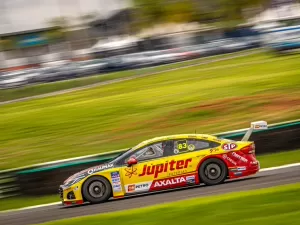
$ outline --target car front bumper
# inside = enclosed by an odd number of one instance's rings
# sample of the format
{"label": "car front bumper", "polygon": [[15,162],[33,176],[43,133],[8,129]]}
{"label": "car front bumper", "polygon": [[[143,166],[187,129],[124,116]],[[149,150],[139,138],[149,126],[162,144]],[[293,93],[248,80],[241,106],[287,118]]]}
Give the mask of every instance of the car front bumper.
{"label": "car front bumper", "polygon": [[66,187],[62,185],[59,186],[59,196],[61,201],[63,205],[74,205],[83,204],[84,202],[83,198],[82,197],[80,186],[75,184],[76,185],[74,185],[70,187]]}

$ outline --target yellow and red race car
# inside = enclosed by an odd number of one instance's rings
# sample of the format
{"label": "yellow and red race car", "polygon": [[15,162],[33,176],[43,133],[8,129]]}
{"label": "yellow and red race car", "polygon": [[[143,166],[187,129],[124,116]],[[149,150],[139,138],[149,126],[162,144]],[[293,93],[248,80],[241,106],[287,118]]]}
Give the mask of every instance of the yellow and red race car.
{"label": "yellow and red race car", "polygon": [[86,202],[95,203],[100,203],[106,201],[110,198],[119,198],[129,195],[145,192],[150,192],[199,184],[214,185],[222,183],[227,179],[239,178],[257,173],[260,167],[255,155],[255,144],[248,140],[254,130],[268,129],[267,122],[263,121],[252,122],[250,127],[241,141],[236,141],[225,139],[221,139],[215,136],[200,134],[188,134],[165,136],[151,139],[143,142],[125,152],[109,162],[85,170],[75,174],[67,179],[59,188],[60,198],[64,205],[82,204]]}

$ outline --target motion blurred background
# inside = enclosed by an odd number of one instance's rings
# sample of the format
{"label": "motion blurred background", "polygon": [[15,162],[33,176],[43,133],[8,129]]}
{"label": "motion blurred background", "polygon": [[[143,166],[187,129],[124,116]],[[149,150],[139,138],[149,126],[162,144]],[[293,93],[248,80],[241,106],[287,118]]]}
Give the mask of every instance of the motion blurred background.
{"label": "motion blurred background", "polygon": [[[300,72],[299,54],[287,54],[291,51],[296,53],[300,46],[300,4],[298,0],[43,0],[0,0],[0,160],[0,192],[3,198],[26,193],[57,194],[57,186],[65,177],[90,164],[98,164],[104,157],[98,155],[88,159],[72,160],[66,165],[57,161],[92,154],[104,153],[133,146],[146,139],[158,136],[180,133],[212,133],[229,131],[248,127],[252,120],[266,120],[270,124],[299,119],[300,113]],[[273,144],[268,148],[258,147],[263,151],[257,153],[299,149],[299,127],[299,121],[288,125],[276,125],[280,130],[266,131],[266,136],[257,138],[263,143]],[[299,151],[286,158],[285,163],[293,163],[299,159]],[[46,94],[46,98],[34,99],[40,94]],[[38,163],[48,163],[37,166],[31,166]],[[86,90],[73,91],[82,87]],[[56,162],[51,166],[50,161]],[[280,134],[280,138],[273,137]]]}
{"label": "motion blurred background", "polygon": [[27,85],[34,83],[46,82],[79,77],[100,73],[162,64],[200,57],[243,50],[251,48],[260,47],[267,42],[263,34],[266,29],[286,26],[297,25],[299,21],[300,9],[297,0],[242,0],[238,1],[222,0],[130,0],[50,0],[46,1],[36,0],[2,0],[0,4],[0,48],[1,88],[3,89]]}

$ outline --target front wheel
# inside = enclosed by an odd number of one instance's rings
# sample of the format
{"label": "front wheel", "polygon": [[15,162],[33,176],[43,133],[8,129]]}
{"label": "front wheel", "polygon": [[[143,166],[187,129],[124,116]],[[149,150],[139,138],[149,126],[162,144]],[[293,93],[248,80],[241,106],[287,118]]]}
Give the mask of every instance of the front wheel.
{"label": "front wheel", "polygon": [[204,161],[201,165],[199,169],[200,181],[207,185],[214,185],[219,184],[224,182],[227,176],[227,167],[223,161],[219,159],[215,158],[211,158]]}
{"label": "front wheel", "polygon": [[84,184],[83,183],[82,192],[83,196],[88,202],[93,203],[99,203],[107,201],[111,196],[112,190],[111,186],[108,180],[103,177],[97,176],[93,176],[86,180]]}

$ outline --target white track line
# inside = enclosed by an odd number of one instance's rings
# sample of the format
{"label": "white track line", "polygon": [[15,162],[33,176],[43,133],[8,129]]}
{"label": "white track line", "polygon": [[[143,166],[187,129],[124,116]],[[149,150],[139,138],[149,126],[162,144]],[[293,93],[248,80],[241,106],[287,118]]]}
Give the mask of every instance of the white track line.
{"label": "white track line", "polygon": [[[38,208],[50,206],[57,205],[61,204],[61,202],[54,202],[52,203],[44,204],[32,206],[21,208],[8,210],[2,211],[0,213],[12,212],[17,211],[25,210]],[[300,166],[300,163],[294,163],[292,164],[288,164],[280,166],[267,168],[260,169],[260,172],[276,170],[288,168]],[[158,191],[161,192],[165,192],[163,191]]]}
{"label": "white track line", "polygon": [[300,166],[300,163],[294,163],[292,164],[288,164],[280,166],[267,168],[260,169],[260,172],[269,171],[275,170],[288,168]]}

